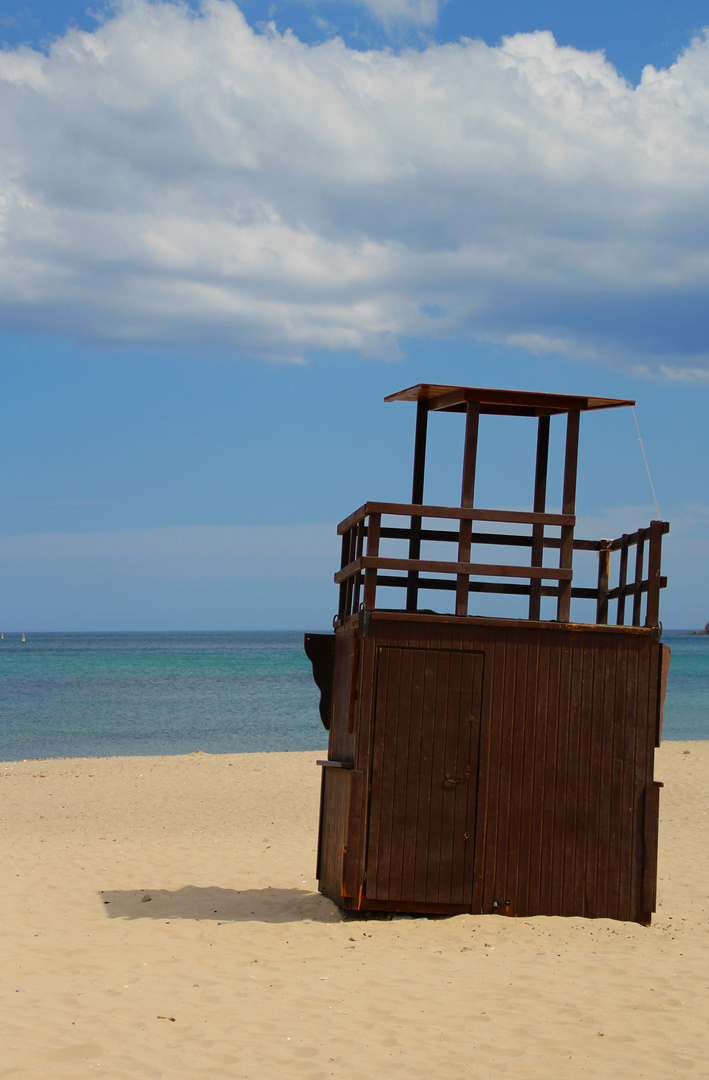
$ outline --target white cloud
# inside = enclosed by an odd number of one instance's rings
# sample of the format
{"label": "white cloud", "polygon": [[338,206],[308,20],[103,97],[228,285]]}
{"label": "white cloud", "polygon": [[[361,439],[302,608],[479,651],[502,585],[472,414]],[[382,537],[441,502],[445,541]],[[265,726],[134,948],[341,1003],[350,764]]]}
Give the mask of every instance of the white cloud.
{"label": "white cloud", "polygon": [[679,367],[672,367],[660,364],[660,373],[664,380],[677,382],[694,383],[709,382],[709,369],[705,368]]}
{"label": "white cloud", "polygon": [[360,4],[368,9],[372,15],[387,26],[395,22],[410,22],[417,25],[430,26],[438,20],[438,0],[355,0]]}
{"label": "white cloud", "polygon": [[[230,0],[205,0],[200,17],[164,0],[129,0],[95,33],[69,31],[45,56],[26,48],[0,52],[0,327],[66,335],[87,343],[152,343],[297,359],[309,348],[354,349],[373,355],[392,355],[400,335],[462,335],[630,367],[661,378],[702,380],[709,367],[707,286],[709,282],[709,43],[700,38],[665,72],[646,67],[641,84],[632,89],[600,55],[557,46],[549,33],[518,35],[493,48],[474,40],[401,53],[349,50],[340,39],[309,47],[289,34],[255,33]],[[383,17],[397,5],[371,2]]]}

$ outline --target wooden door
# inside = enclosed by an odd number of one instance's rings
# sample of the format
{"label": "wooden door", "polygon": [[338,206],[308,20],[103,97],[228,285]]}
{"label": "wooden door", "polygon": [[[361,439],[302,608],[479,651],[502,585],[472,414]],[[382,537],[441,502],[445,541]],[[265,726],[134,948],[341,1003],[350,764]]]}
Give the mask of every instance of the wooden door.
{"label": "wooden door", "polygon": [[375,708],[367,860],[366,897],[396,903],[469,905],[472,899],[474,846],[483,673],[483,654],[479,652],[417,648],[383,647],[379,650]]}

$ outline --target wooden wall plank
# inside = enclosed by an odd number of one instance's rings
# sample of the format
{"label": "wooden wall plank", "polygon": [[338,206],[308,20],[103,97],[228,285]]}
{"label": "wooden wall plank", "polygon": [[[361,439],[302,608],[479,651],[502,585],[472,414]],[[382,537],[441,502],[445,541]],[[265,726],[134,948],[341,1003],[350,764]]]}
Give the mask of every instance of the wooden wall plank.
{"label": "wooden wall plank", "polygon": [[522,789],[522,801],[523,813],[521,835],[521,854],[517,895],[517,908],[519,913],[528,914],[539,907],[539,881],[541,858],[541,829],[544,819],[544,746],[543,739],[547,721],[547,679],[549,671],[548,652],[544,638],[539,634],[530,634],[529,662],[527,666],[526,687],[526,718],[524,752],[524,779]]}
{"label": "wooden wall plank", "polygon": [[648,766],[654,755],[654,735],[650,701],[650,685],[656,678],[656,664],[650,661],[655,658],[655,649],[638,648],[637,722],[634,726],[635,762],[633,793],[633,833],[631,875],[630,918],[636,921],[641,920],[643,912],[643,871],[645,840],[645,797],[647,785],[652,781],[652,768]]}
{"label": "wooden wall plank", "polygon": [[450,651],[441,651],[438,655],[438,662],[433,723],[433,739],[431,749],[431,782],[429,800],[429,840],[427,850],[427,862],[425,891],[426,901],[434,903],[438,902],[440,874],[440,850],[435,840],[441,836],[443,813],[443,778],[445,773],[446,732],[448,721],[448,687],[451,658]]}
{"label": "wooden wall plank", "polygon": [[618,649],[610,647],[610,643],[606,641],[603,664],[604,677],[600,692],[599,706],[600,714],[597,730],[598,755],[597,776],[597,828],[595,882],[591,915],[595,916],[608,910],[611,820],[614,815],[613,802],[613,777],[615,768],[614,751],[614,719],[617,672]]}
{"label": "wooden wall plank", "polygon": [[389,794],[391,804],[389,832],[380,839],[380,853],[384,844],[389,850],[389,879],[385,896],[404,900],[407,896],[403,878],[403,852],[416,838],[418,802],[412,790],[414,775],[412,757],[417,758],[416,733],[420,731],[423,681],[420,665],[413,663],[420,650],[405,648],[400,650],[399,690],[395,704],[390,704],[386,720],[390,733],[381,781],[384,788]]}
{"label": "wooden wall plank", "polygon": [[417,897],[425,901],[427,896],[429,852],[431,844],[431,792],[433,781],[433,750],[436,734],[437,691],[440,677],[439,664],[442,653],[435,649],[426,651],[424,666],[424,690],[421,714],[421,739],[419,763],[419,792],[420,802],[418,818],[418,833],[414,853],[414,879],[416,883]]}
{"label": "wooden wall plank", "polygon": [[[525,758],[525,734],[527,722],[527,672],[529,641],[527,633],[517,634],[514,674],[514,689],[510,715],[505,717],[505,722],[510,728],[511,739],[509,745],[509,782],[507,842],[504,857],[504,881],[500,880],[496,901],[512,915],[517,914],[517,895],[520,860],[524,858],[521,833],[523,812],[522,797]],[[529,811],[525,806],[524,813]]]}
{"label": "wooden wall plank", "polygon": [[484,678],[481,707],[479,757],[473,866],[473,883],[471,909],[475,913],[481,913],[487,910],[486,903],[491,900],[491,889],[487,882],[488,847],[496,828],[497,801],[490,798],[491,776],[497,773],[497,765],[499,758],[499,735],[500,725],[495,722],[498,689],[504,684],[505,650],[499,646],[499,633],[497,627],[489,627],[483,641],[482,635],[477,641],[485,649],[484,660]]}
{"label": "wooden wall plank", "polygon": [[475,854],[476,822],[478,799],[478,782],[480,773],[483,697],[485,682],[485,657],[483,651],[477,651],[472,657],[473,669],[463,682],[471,691],[462,706],[462,710],[470,709],[470,721],[468,738],[461,755],[461,761],[468,760],[469,778],[461,792],[461,804],[464,795],[465,800],[463,825],[465,838],[462,881],[453,880],[453,902],[463,904],[470,908],[473,902]]}
{"label": "wooden wall plank", "polygon": [[[423,715],[426,705],[426,691],[427,663],[430,657],[435,661],[435,653],[426,652],[424,665],[414,664],[411,683],[412,690],[408,722],[408,738],[406,768],[404,779],[405,788],[402,799],[404,819],[401,828],[401,850],[400,854],[401,882],[398,894],[402,900],[416,900],[415,877],[417,841],[423,823],[421,819],[423,809],[420,786],[421,760],[423,749]],[[396,817],[392,840],[395,842],[397,835]]]}
{"label": "wooden wall plank", "polygon": [[[373,728],[372,755],[370,777],[382,773],[385,759],[385,721],[387,713],[387,698],[398,685],[397,681],[400,658],[391,650],[381,647],[378,662],[376,703]],[[380,833],[386,830],[386,824],[382,825],[382,819],[386,817],[386,808],[383,804],[385,794],[380,787],[371,791],[368,835],[367,868],[367,895],[375,897],[381,895],[385,896],[385,877],[388,885],[388,866],[385,867],[385,872],[380,875],[379,854]]]}
{"label": "wooden wall plank", "polygon": [[644,812],[644,835],[642,883],[641,890],[642,922],[649,923],[651,913],[656,910],[657,857],[658,844],[660,790],[663,785],[657,782],[651,782],[646,786]]}
{"label": "wooden wall plank", "polygon": [[567,639],[561,645],[561,666],[559,682],[559,721],[556,766],[556,795],[554,803],[553,838],[551,885],[551,913],[562,914],[564,910],[563,904],[564,890],[566,824],[566,789],[569,765],[569,723],[568,719],[572,709],[572,671],[574,659],[571,640]]}
{"label": "wooden wall plank", "polygon": [[623,775],[620,804],[618,808],[620,826],[618,880],[619,887],[618,918],[628,920],[632,917],[630,900],[632,884],[633,854],[633,817],[635,794],[635,718],[637,714],[637,695],[639,672],[639,651],[630,644],[627,650],[627,659],[624,712],[620,719],[623,729],[623,744],[622,751]]}
{"label": "wooden wall plank", "polygon": [[318,866],[320,891],[336,903],[340,903],[342,895],[343,863],[349,805],[350,771],[325,767],[322,779],[322,824],[320,836]]}
{"label": "wooden wall plank", "polygon": [[611,751],[611,765],[609,811],[610,818],[609,825],[607,868],[608,880],[606,905],[605,909],[611,918],[621,918],[621,900],[620,896],[621,880],[621,842],[623,815],[624,768],[628,665],[629,656],[627,641],[621,646],[616,646],[615,681],[613,700],[613,733]]}
{"label": "wooden wall plank", "polygon": [[[452,903],[451,894],[455,839],[456,793],[460,785],[459,776],[464,776],[463,772],[459,773],[458,746],[461,722],[462,653],[452,650],[447,653],[449,664],[445,701],[445,721],[442,731],[437,732],[437,741],[441,741],[443,752],[443,762],[440,781],[441,799],[441,816],[438,836],[434,838],[434,844],[439,853],[437,902]],[[437,723],[441,724],[441,717],[436,717]]]}
{"label": "wooden wall plank", "polygon": [[564,647],[552,644],[552,635],[545,631],[544,639],[547,658],[547,700],[546,719],[541,736],[543,750],[542,765],[543,787],[541,799],[542,812],[541,827],[540,880],[538,913],[550,916],[553,909],[552,893],[555,850],[559,848],[555,831],[556,807],[559,794],[557,790],[558,775],[560,715],[561,711],[562,659]]}
{"label": "wooden wall plank", "polygon": [[671,650],[670,646],[664,644],[660,644],[658,650],[659,669],[657,698],[656,719],[655,748],[661,746],[663,727],[663,713],[666,694],[667,680],[669,672],[671,659]]}
{"label": "wooden wall plank", "polygon": [[587,869],[587,847],[591,823],[589,803],[589,777],[593,710],[593,692],[595,676],[596,649],[587,648],[583,638],[575,647],[576,664],[581,667],[581,680],[578,725],[578,747],[573,866],[573,880],[570,884],[571,901],[569,911],[575,914],[585,914],[585,889]]}
{"label": "wooden wall plank", "polygon": [[583,667],[583,652],[578,649],[576,639],[572,639],[569,708],[566,725],[568,733],[566,771],[565,783],[560,790],[563,800],[563,851],[562,892],[560,914],[567,915],[574,915],[574,897],[575,863],[577,851],[576,836],[576,815],[578,803],[581,720],[580,716],[584,674]]}
{"label": "wooden wall plank", "polygon": [[355,769],[349,772],[350,782],[349,808],[346,829],[342,876],[342,895],[358,902],[360,887],[363,879],[364,863],[364,822],[367,804],[367,776],[363,771]]}
{"label": "wooden wall plank", "polygon": [[356,768],[368,770],[371,754],[371,744],[374,714],[375,710],[376,673],[378,654],[378,648],[375,629],[375,637],[359,639],[359,664],[358,699],[355,714],[355,724],[354,739],[355,743],[354,762]]}
{"label": "wooden wall plank", "polygon": [[[607,650],[603,642],[593,650],[593,673],[589,696],[586,786],[586,833],[584,859],[582,866],[581,894],[584,916],[594,917],[596,909],[596,895],[599,861],[603,859],[600,836],[600,799],[603,770],[603,724],[605,697]],[[590,651],[587,643],[586,652]]]}
{"label": "wooden wall plank", "polygon": [[497,905],[504,901],[506,890],[507,855],[510,840],[509,835],[510,816],[509,811],[512,789],[514,724],[518,642],[505,631],[504,636],[506,658],[505,669],[505,680],[499,700],[501,706],[498,718],[500,730],[500,746],[497,777],[491,780],[496,785],[497,815],[497,826],[493,841],[494,846],[491,852],[492,886],[489,910],[498,910]]}

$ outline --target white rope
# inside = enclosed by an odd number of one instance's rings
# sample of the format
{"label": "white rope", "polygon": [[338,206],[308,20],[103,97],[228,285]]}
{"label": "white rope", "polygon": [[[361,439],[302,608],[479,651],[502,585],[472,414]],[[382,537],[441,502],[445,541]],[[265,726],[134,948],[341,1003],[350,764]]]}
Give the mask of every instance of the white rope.
{"label": "white rope", "polygon": [[660,511],[651,475],[638,425],[634,407],[630,406],[634,419],[639,442],[649,481],[659,521],[662,520]]}

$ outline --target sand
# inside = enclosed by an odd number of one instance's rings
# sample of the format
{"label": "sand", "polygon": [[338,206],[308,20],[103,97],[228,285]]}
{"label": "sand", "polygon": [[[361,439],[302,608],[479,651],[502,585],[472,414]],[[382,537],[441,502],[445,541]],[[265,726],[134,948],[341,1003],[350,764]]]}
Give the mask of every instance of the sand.
{"label": "sand", "polygon": [[0,766],[1,865],[0,1078],[185,1078],[342,1077],[475,1077],[614,1078],[709,1076],[709,865],[706,836],[709,795],[709,743],[666,743],[658,753],[656,777],[663,780],[658,908],[653,926],[577,919],[480,917],[344,919],[334,904],[319,895],[314,877],[319,777],[315,754],[207,755],[16,762]]}

